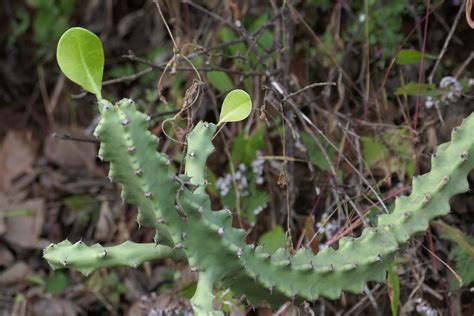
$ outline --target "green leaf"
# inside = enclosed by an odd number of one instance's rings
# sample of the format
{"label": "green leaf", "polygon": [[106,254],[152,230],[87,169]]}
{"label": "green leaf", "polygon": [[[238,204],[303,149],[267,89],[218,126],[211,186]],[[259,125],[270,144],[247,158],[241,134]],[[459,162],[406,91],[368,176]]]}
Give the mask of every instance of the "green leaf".
{"label": "green leaf", "polygon": [[208,80],[213,87],[219,91],[219,92],[224,93],[231,90],[234,86],[232,79],[230,78],[228,74],[222,71],[209,71],[207,75]]}
{"label": "green leaf", "polygon": [[275,226],[273,229],[267,232],[261,236],[259,241],[261,245],[265,248],[265,250],[272,254],[279,248],[286,247],[287,239],[283,229],[281,226]]}
{"label": "green leaf", "polygon": [[55,295],[58,295],[62,294],[69,283],[69,279],[67,275],[62,272],[58,271],[55,271],[52,275],[48,277],[46,284],[46,288],[48,293]]}
{"label": "green leaf", "polygon": [[[331,169],[331,165],[329,163],[325,158],[323,154],[317,145],[316,142],[310,134],[306,133],[302,133],[301,138],[307,150],[308,157],[312,163],[321,169],[321,170],[328,171]],[[325,148],[328,155],[332,162],[335,160],[336,154],[335,150],[328,144],[326,140],[319,138],[320,141]]]}
{"label": "green leaf", "polygon": [[457,228],[447,224],[441,220],[434,221],[436,227],[440,229],[442,233],[441,238],[455,242],[458,246],[451,252],[451,256],[453,256],[456,262],[456,266],[455,271],[461,276],[463,284],[468,285],[474,282],[474,238],[466,234]]}
{"label": "green leaf", "polygon": [[242,162],[250,166],[253,160],[255,160],[256,156],[258,150],[263,150],[265,146],[265,142],[264,138],[265,134],[265,127],[261,126],[256,129],[253,133],[247,136],[244,130],[241,130],[234,140],[232,145],[231,152],[232,161],[236,165]]}
{"label": "green leaf", "polygon": [[425,53],[425,54],[421,53],[420,51],[416,50],[410,50],[406,49],[404,50],[400,50],[400,51],[397,55],[396,59],[396,63],[400,65],[404,65],[413,64],[417,63],[421,61],[423,56],[423,54],[425,58],[435,59],[437,57]]}
{"label": "green leaf", "polygon": [[226,98],[224,100],[222,107],[218,124],[219,125],[226,122],[236,122],[241,121],[245,119],[250,115],[252,108],[252,104],[251,99],[248,93],[240,89],[236,89],[227,94]]}
{"label": "green leaf", "polygon": [[420,62],[422,58],[423,54],[420,52],[421,51],[404,49],[405,50],[400,50],[396,58],[396,63],[400,65],[414,64]]}
{"label": "green leaf", "polygon": [[436,89],[436,85],[434,84],[427,84],[421,83],[411,82],[398,88],[395,92],[396,95],[404,95],[404,94],[412,96],[421,96],[425,97],[430,96],[437,96],[441,94],[441,92],[440,91]]}
{"label": "green leaf", "polygon": [[385,170],[387,167],[389,172],[397,172],[402,179],[405,174],[412,177],[414,173],[414,163],[412,157],[412,144],[410,140],[408,130],[404,129],[383,132],[377,135],[377,137],[363,136],[361,138],[363,145],[363,156],[368,168],[372,170],[379,169]]}
{"label": "green leaf", "polygon": [[64,74],[72,81],[80,85],[83,89],[96,95],[97,99],[102,100],[101,89],[104,66],[104,52],[102,43],[98,36],[87,30],[79,27],[75,27],[66,31],[60,38],[57,49],[57,59],[59,66]]}
{"label": "green leaf", "polygon": [[388,271],[387,280],[387,288],[391,304],[391,311],[393,316],[397,316],[398,314],[398,310],[400,295],[400,283],[398,275],[394,270],[394,265],[392,264],[389,269]]}

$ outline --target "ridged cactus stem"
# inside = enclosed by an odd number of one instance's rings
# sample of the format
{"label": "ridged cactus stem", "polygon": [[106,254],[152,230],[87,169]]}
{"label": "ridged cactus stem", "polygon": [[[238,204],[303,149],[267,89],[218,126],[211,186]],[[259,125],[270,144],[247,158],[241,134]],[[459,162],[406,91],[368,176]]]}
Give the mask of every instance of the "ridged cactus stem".
{"label": "ridged cactus stem", "polygon": [[[397,198],[394,212],[379,216],[377,228],[365,228],[359,238],[344,237],[340,240],[338,250],[327,247],[314,256],[310,249],[300,249],[294,256],[285,249],[281,249],[270,255],[261,246],[245,245],[245,231],[232,227],[232,214],[229,210],[212,211],[211,202],[205,191],[205,166],[208,156],[213,152],[212,137],[215,132],[215,124],[199,123],[188,136],[188,151],[186,155],[186,177],[177,177],[172,174],[165,155],[155,152],[156,137],[147,132],[145,116],[137,111],[127,99],[113,106],[102,102],[102,118],[97,131],[102,144],[99,154],[111,162],[110,177],[123,185],[123,197],[140,207],[139,221],[150,226],[162,225],[165,236],[169,236],[175,248],[154,248],[137,246],[136,263],[168,254],[181,260],[184,252],[192,269],[200,273],[197,290],[192,300],[196,315],[223,315],[213,309],[213,289],[217,287],[230,288],[235,295],[246,295],[249,302],[255,305],[265,301],[275,308],[288,300],[300,301],[304,299],[312,301],[319,297],[336,298],[344,291],[360,293],[368,281],[383,281],[387,270],[401,244],[405,244],[411,236],[426,229],[430,220],[449,211],[449,198],[468,189],[467,175],[474,165],[474,114],[470,115],[459,128],[454,130],[451,142],[439,146],[437,152],[433,157],[431,172],[414,179],[411,195]],[[55,269],[64,265],[64,251],[53,252],[47,248],[45,257]],[[96,259],[83,262],[78,266],[71,264],[74,260],[66,259],[66,266],[80,268],[83,273],[88,273],[99,266]],[[79,245],[71,259],[81,259],[81,254],[97,256],[97,253]],[[106,264],[131,264],[126,259]],[[71,244],[65,244],[65,248],[70,250]],[[187,187],[188,181],[194,186]]]}
{"label": "ridged cactus stem", "polygon": [[163,208],[175,205],[172,199],[155,203],[153,193],[162,186],[159,179],[167,178],[169,173],[168,158],[165,154],[157,153],[158,138],[147,130],[150,123],[150,117],[136,111],[133,99],[124,99],[113,105],[108,101],[104,99],[99,102],[98,108],[101,114],[101,119],[94,133],[101,142],[98,158],[110,161],[109,179],[122,184],[122,198],[128,202],[137,206],[139,210],[137,220],[140,225],[157,229],[156,241],[173,247],[173,242],[167,228],[160,220],[163,216]]}
{"label": "ridged cactus stem", "polygon": [[206,189],[205,170],[207,160],[209,156],[215,149],[212,143],[212,138],[216,131],[216,125],[208,122],[199,122],[189,134],[187,137],[187,149],[185,171],[185,175],[189,176],[191,184],[198,186],[195,191],[196,194],[204,194]]}
{"label": "ridged cactus stem", "polygon": [[214,290],[214,286],[216,281],[212,273],[208,272],[202,272],[199,274],[199,278],[195,294],[191,300],[192,306],[194,311],[196,315],[211,316],[223,316],[225,313],[218,311],[214,310],[213,304],[215,299]]}
{"label": "ridged cactus stem", "polygon": [[171,258],[177,261],[186,261],[186,255],[180,250],[161,245],[156,245],[153,243],[136,243],[128,241],[119,245],[106,247],[99,244],[88,246],[80,240],[73,244],[67,240],[65,240],[57,244],[52,244],[43,250],[43,257],[46,259],[53,270],[65,268],[68,268],[80,271],[83,275],[88,275],[97,269],[118,266],[128,266],[136,268],[139,265],[148,260],[155,260],[167,258]]}
{"label": "ridged cactus stem", "polygon": [[449,199],[455,195],[468,190],[467,175],[474,166],[474,148],[474,115],[470,115],[453,133],[452,142],[439,146],[437,153],[433,159],[432,171],[415,179],[411,195],[397,198],[395,210],[391,214],[380,216],[378,227],[365,229],[359,238],[341,238],[338,251],[328,247],[315,256],[307,249],[302,249],[292,256],[286,249],[280,249],[272,255],[265,252],[263,248],[243,245],[242,231],[232,228],[229,219],[225,220],[225,211],[211,212],[207,196],[188,194],[182,195],[181,205],[191,214],[201,214],[196,217],[190,215],[190,221],[205,225],[193,225],[196,235],[212,237],[212,233],[196,232],[204,226],[221,238],[213,241],[212,247],[202,247],[202,242],[187,243],[188,253],[196,254],[192,258],[203,271],[213,270],[225,287],[229,287],[237,294],[245,294],[251,303],[257,304],[266,301],[276,307],[287,300],[303,298],[311,301],[321,296],[333,299],[339,297],[342,291],[360,293],[368,281],[383,281],[386,271],[400,245],[406,242],[411,235],[426,230],[430,219],[445,214],[449,211]]}

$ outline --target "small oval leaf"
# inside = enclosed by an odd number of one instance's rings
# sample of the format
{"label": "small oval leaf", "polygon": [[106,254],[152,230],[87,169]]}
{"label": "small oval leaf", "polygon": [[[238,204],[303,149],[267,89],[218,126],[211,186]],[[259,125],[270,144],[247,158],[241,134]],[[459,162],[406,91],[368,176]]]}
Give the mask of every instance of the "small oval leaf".
{"label": "small oval leaf", "polygon": [[57,61],[60,68],[65,75],[72,81],[78,84],[85,90],[95,94],[98,99],[102,100],[101,90],[104,66],[104,52],[101,40],[98,36],[86,29],[78,27],[74,27],[66,31],[60,38],[57,49]]}
{"label": "small oval leaf", "polygon": [[219,125],[226,122],[236,122],[241,121],[245,119],[250,115],[252,108],[252,102],[250,97],[248,93],[242,90],[238,89],[232,91],[228,93],[224,100],[222,107],[218,124]]}
{"label": "small oval leaf", "polygon": [[396,63],[400,65],[404,65],[413,64],[420,62],[422,59],[423,54],[419,51],[415,50],[403,49],[402,48],[397,55],[396,59]]}

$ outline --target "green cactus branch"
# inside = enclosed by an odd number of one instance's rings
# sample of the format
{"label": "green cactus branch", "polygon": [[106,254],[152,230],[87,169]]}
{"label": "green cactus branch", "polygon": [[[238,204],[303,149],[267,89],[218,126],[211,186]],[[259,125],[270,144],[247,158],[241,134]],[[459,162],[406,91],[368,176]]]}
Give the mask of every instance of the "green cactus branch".
{"label": "green cactus branch", "polygon": [[197,194],[205,194],[205,170],[207,159],[209,156],[215,149],[211,141],[217,128],[215,124],[204,122],[199,122],[189,134],[187,137],[187,145],[188,145],[186,158],[185,175],[190,176],[190,183],[198,186],[195,192]]}
{"label": "green cactus branch", "polygon": [[[338,250],[328,247],[315,256],[309,249],[301,249],[292,256],[287,249],[280,249],[272,255],[264,251],[262,247],[245,244],[245,231],[232,227],[232,214],[229,210],[212,211],[209,197],[205,192],[205,166],[207,158],[213,151],[212,139],[216,130],[214,124],[200,122],[188,136],[188,150],[186,156],[185,177],[177,177],[172,174],[165,155],[156,152],[156,137],[147,131],[146,116],[137,111],[130,100],[122,100],[113,106],[104,100],[100,105],[102,117],[96,132],[101,142],[100,155],[110,162],[110,177],[123,185],[123,197],[140,208],[139,221],[144,225],[155,227],[167,236],[162,240],[171,242],[174,248],[159,245],[155,248],[137,248],[142,257],[134,262],[161,258],[167,250],[172,257],[181,260],[184,253],[193,270],[200,273],[197,290],[191,301],[197,315],[223,315],[213,307],[213,288],[230,288],[235,295],[244,295],[251,304],[267,303],[276,307],[289,300],[314,300],[321,296],[333,299],[339,297],[342,291],[360,293],[368,281],[383,281],[387,270],[400,246],[416,233],[423,232],[432,218],[446,214],[449,210],[449,198],[468,189],[467,175],[474,165],[474,140],[471,136],[474,132],[474,114],[470,116],[453,133],[451,142],[441,145],[432,159],[432,171],[415,179],[411,195],[397,198],[393,213],[379,216],[377,227],[366,228],[358,238],[341,238]],[[97,254],[85,256],[79,254],[89,254],[89,248],[77,246],[77,257],[70,256],[65,265],[77,269],[76,259],[90,258],[81,262],[81,271],[88,272],[104,265]],[[53,268],[63,267],[64,252],[48,249],[45,256]]]}
{"label": "green cactus branch", "polygon": [[[138,223],[142,226],[156,228],[155,242],[171,246],[175,245],[165,224],[163,226],[163,212],[174,207],[175,186],[171,183],[168,157],[164,154],[157,152],[158,138],[147,130],[151,119],[142,113],[136,111],[132,99],[122,99],[115,106],[105,100],[100,101],[99,107],[102,117],[95,131],[95,136],[101,140],[101,144],[99,152],[99,157],[110,162],[109,179],[122,184],[122,196],[127,202],[137,205],[139,210],[137,218]],[[156,198],[161,194],[162,198]]]}
{"label": "green cactus branch", "polygon": [[[187,200],[194,200],[194,205],[190,204],[186,207],[191,217],[203,222],[211,236],[220,237],[221,242],[213,242],[213,252],[220,255],[213,260],[213,255],[202,250],[199,255],[205,254],[202,260],[197,259],[197,266],[204,271],[211,270],[235,292],[246,295],[250,302],[257,304],[265,301],[276,307],[288,299],[303,298],[312,301],[319,297],[338,298],[343,290],[359,294],[368,281],[382,281],[385,277],[385,273],[400,245],[405,243],[414,234],[425,231],[431,219],[449,212],[449,199],[453,196],[468,190],[467,174],[474,166],[473,160],[467,157],[474,157],[474,140],[471,136],[474,130],[474,115],[471,115],[461,126],[453,131],[451,142],[439,146],[437,153],[433,156],[432,171],[415,179],[411,195],[397,198],[394,211],[390,214],[380,216],[378,227],[365,229],[360,238],[341,238],[338,251],[328,247],[315,256],[307,249],[302,249],[292,257],[286,249],[280,249],[272,256],[259,247],[243,245],[243,232],[231,227],[230,220],[219,219],[221,212],[213,212],[208,208],[209,202],[206,198],[188,194],[180,204],[185,205]],[[265,298],[255,294],[255,288],[257,284],[266,289]],[[212,135],[201,139],[201,148],[209,148]],[[188,243],[184,249],[199,249],[199,245],[193,245]],[[240,268],[236,266],[237,258],[240,263]],[[202,231],[195,236],[206,235]],[[248,282],[250,276],[256,282]],[[283,300],[275,292],[283,294]],[[194,230],[201,226],[193,225]],[[228,269],[220,269],[223,265]]]}
{"label": "green cactus branch", "polygon": [[186,255],[180,250],[161,245],[156,245],[153,243],[136,243],[127,241],[119,245],[105,247],[99,244],[88,246],[81,241],[72,244],[69,240],[65,240],[57,244],[52,244],[43,250],[43,257],[46,259],[53,270],[65,268],[69,268],[79,271],[84,275],[88,275],[94,271],[101,268],[120,266],[125,266],[136,267],[146,261],[153,260],[157,260],[167,258],[171,258],[177,261],[186,261]]}

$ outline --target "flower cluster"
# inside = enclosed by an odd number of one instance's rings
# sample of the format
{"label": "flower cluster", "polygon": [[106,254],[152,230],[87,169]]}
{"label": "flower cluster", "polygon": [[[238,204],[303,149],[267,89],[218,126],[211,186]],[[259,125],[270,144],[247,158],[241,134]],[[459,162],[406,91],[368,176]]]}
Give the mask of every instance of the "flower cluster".
{"label": "flower cluster", "polygon": [[323,213],[320,221],[316,223],[316,226],[318,234],[323,232],[328,240],[332,238],[339,228],[340,226],[340,221],[344,220],[345,217],[343,212],[341,215],[338,221],[338,219],[329,219],[330,214],[326,212],[324,213]]}
{"label": "flower cluster", "polygon": [[437,311],[437,310],[430,306],[427,302],[420,298],[417,298],[415,301],[416,306],[416,310],[420,315],[429,316],[437,316],[439,315]]}
{"label": "flower cluster", "polygon": [[[244,163],[240,163],[234,175],[234,180],[232,177],[232,174],[228,173],[224,174],[223,177],[219,177],[216,182],[216,186],[221,196],[227,196],[231,188],[233,180],[235,181],[240,192],[241,196],[248,196],[249,181],[247,177],[247,167]],[[264,183],[263,170],[264,172],[264,160],[261,151],[257,151],[255,160],[251,162],[252,172],[255,178],[255,182],[258,186]]]}
{"label": "flower cluster", "polygon": [[264,163],[265,161],[262,153],[259,149],[256,153],[256,158],[251,164],[253,173],[256,179],[257,186],[263,184],[264,180],[263,175],[264,167]]}
{"label": "flower cluster", "polygon": [[221,196],[226,196],[229,192],[232,185],[232,181],[235,180],[238,188],[242,197],[248,195],[248,190],[247,192],[248,185],[248,181],[246,176],[246,172],[247,168],[245,164],[241,163],[235,173],[235,178],[233,179],[231,173],[226,173],[223,177],[219,177],[217,180],[216,185],[218,189]]}
{"label": "flower cluster", "polygon": [[[463,86],[455,77],[447,76],[442,78],[439,84],[439,87],[442,92],[442,94],[438,96],[428,96],[425,101],[425,107],[429,109],[434,106],[447,106],[454,103],[458,101],[463,91]],[[474,79],[470,79],[467,84],[471,87],[474,86]]]}

